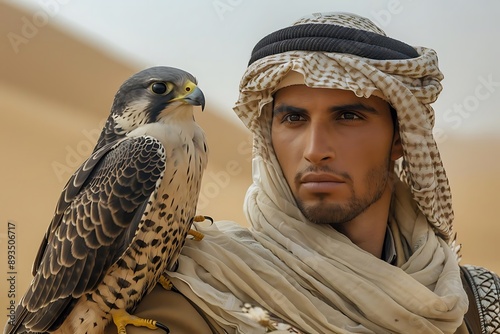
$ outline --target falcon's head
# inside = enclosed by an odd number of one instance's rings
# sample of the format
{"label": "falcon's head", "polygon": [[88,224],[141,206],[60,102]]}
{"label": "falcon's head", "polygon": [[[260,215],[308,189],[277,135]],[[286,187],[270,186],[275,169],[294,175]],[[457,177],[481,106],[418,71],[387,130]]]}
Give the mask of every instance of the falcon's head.
{"label": "falcon's head", "polygon": [[183,108],[183,106],[201,106],[203,110],[206,101],[202,92],[197,86],[196,78],[183,70],[170,67],[160,66],[146,69],[133,75],[126,81],[122,85],[116,94],[110,114],[99,140],[96,149],[111,141],[124,136],[131,131],[146,123],[165,122],[173,118],[185,118],[192,119],[192,108]]}

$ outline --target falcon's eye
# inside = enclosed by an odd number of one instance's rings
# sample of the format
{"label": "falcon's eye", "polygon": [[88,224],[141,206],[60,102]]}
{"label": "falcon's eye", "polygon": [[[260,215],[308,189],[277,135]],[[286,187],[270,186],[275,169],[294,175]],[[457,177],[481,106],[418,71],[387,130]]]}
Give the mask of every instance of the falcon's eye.
{"label": "falcon's eye", "polygon": [[150,88],[153,93],[160,95],[164,95],[168,90],[168,89],[167,85],[163,82],[156,82],[152,84],[151,84]]}

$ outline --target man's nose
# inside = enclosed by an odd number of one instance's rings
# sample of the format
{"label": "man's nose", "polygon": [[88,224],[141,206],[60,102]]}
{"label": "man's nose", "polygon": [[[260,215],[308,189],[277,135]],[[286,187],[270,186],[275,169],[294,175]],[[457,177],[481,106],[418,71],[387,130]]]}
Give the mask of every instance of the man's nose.
{"label": "man's nose", "polygon": [[310,124],[309,128],[304,139],[306,140],[304,152],[304,158],[312,164],[320,164],[335,158],[335,153],[333,143],[333,132],[331,128],[324,122],[315,122]]}

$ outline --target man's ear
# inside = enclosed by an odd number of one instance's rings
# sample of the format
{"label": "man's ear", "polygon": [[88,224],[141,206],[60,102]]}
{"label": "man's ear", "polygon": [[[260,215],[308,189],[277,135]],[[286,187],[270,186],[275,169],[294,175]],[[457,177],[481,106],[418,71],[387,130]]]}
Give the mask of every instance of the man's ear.
{"label": "man's ear", "polygon": [[396,127],[395,132],[393,138],[391,152],[391,160],[394,161],[398,159],[403,156],[403,149],[400,136],[399,129],[397,128]]}

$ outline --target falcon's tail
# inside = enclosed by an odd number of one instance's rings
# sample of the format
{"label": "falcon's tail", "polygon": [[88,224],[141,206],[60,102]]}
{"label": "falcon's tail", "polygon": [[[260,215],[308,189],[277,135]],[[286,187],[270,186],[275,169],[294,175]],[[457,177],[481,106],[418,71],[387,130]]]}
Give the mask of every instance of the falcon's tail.
{"label": "falcon's tail", "polygon": [[28,312],[25,308],[20,305],[19,305],[16,310],[13,321],[9,320],[6,324],[4,328],[3,334],[15,334],[28,333],[29,331],[24,325],[24,320],[27,316]]}
{"label": "falcon's tail", "polygon": [[66,318],[69,313],[78,299],[67,298],[51,303],[50,307],[41,308],[36,312],[29,312],[22,304],[18,305],[13,321],[7,322],[4,328],[4,334],[8,334],[37,333],[42,334],[51,332],[59,328]]}

